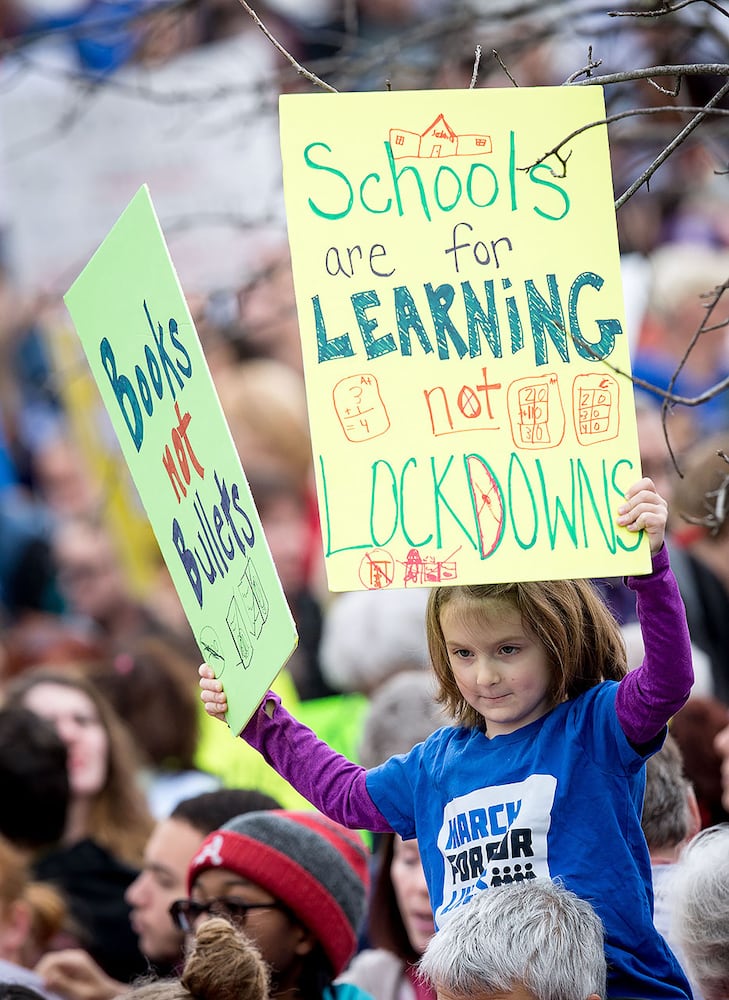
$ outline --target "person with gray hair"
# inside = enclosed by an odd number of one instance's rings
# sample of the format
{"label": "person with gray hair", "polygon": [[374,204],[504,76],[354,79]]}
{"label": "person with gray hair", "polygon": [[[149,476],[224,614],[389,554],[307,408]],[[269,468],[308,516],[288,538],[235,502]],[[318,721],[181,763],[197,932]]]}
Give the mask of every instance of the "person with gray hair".
{"label": "person with gray hair", "polygon": [[425,626],[425,614],[428,592],[425,588],[353,591],[341,594],[331,604],[324,619],[319,651],[322,676],[332,689],[343,692],[360,692],[369,696],[386,680],[398,671],[421,668],[426,671],[430,664]]}
{"label": "person with gray hair", "polygon": [[448,719],[442,707],[437,703],[435,685],[429,672],[417,669],[407,669],[396,673],[381,683],[369,699],[368,707],[363,722],[358,748],[360,762],[364,767],[371,768],[379,765],[395,754],[408,752],[415,744],[424,740],[439,727],[447,723]]}
{"label": "person with gray hair", "polygon": [[[701,829],[701,815],[692,784],[685,775],[682,750],[676,740],[669,732],[662,747],[646,764],[646,784],[641,823],[650,854],[654,899],[653,919],[655,927],[667,941],[685,971],[686,961],[679,942],[675,940],[671,930],[673,905],[672,878],[674,869],[683,848]],[[695,1000],[702,1000],[698,984],[689,978]]]}
{"label": "person with gray hair", "polygon": [[602,1000],[606,995],[606,965],[603,924],[591,905],[555,881],[538,878],[513,885],[491,888],[476,895],[468,905],[463,907],[431,938],[419,964],[419,974],[436,989],[438,1000],[465,1000],[495,996],[502,1000]]}
{"label": "person with gray hair", "polygon": [[725,1000],[729,995],[729,823],[705,828],[685,847],[675,867],[673,879],[674,903],[672,932],[681,944],[690,973],[699,986],[706,1000]]}
{"label": "person with gray hair", "polygon": [[677,860],[681,849],[701,828],[701,818],[693,787],[685,774],[681,747],[669,732],[662,747],[646,764],[646,786],[641,821],[642,828],[650,851],[652,866],[670,864]]}

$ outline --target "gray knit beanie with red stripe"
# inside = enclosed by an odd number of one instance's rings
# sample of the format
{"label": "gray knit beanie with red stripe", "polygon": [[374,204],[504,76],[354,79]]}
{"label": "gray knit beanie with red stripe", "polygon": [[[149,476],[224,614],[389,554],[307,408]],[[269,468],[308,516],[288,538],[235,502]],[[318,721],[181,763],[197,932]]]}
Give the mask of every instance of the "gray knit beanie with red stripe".
{"label": "gray knit beanie with red stripe", "polygon": [[302,924],[314,933],[331,963],[334,977],[344,970],[356,949],[357,937],[364,915],[369,887],[368,849],[357,832],[346,829],[316,812],[269,810],[249,813],[234,818],[207,836],[191,863],[188,872],[188,888],[190,892],[199,873],[210,868],[223,868],[235,873],[268,891],[291,910]]}

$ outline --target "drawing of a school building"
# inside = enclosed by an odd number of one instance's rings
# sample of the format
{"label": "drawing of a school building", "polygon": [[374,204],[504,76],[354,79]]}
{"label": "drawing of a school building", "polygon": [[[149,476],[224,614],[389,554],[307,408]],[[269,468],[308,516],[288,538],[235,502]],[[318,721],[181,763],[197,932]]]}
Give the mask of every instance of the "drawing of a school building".
{"label": "drawing of a school building", "polygon": [[456,134],[441,113],[430,126],[421,134],[402,129],[391,129],[388,135],[394,159],[407,157],[428,158],[441,158],[450,156],[487,154],[492,152],[491,136],[482,134]]}

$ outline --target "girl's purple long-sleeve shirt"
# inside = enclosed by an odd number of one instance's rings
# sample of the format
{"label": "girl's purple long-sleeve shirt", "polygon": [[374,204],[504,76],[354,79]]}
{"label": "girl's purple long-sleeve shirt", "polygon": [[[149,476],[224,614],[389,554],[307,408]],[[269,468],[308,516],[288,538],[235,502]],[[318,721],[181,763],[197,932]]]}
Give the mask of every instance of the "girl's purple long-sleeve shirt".
{"label": "girl's purple long-sleeve shirt", "polygon": [[[658,736],[671,718],[686,702],[694,680],[689,635],[683,604],[665,546],[653,557],[651,575],[627,578],[627,584],[637,594],[637,610],[646,652],[642,664],[620,681],[616,695],[616,711],[621,727],[629,740],[637,745],[646,744]],[[377,808],[367,790],[366,769],[334,751],[311,731],[288,713],[275,693],[270,692],[240,735],[262,754],[269,764],[318,810],[347,827],[378,832],[391,831],[390,825]]]}

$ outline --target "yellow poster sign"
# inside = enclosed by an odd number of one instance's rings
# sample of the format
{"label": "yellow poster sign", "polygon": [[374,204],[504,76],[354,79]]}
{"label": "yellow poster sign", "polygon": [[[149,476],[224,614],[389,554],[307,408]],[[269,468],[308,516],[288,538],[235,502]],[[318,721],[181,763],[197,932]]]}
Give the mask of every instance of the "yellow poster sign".
{"label": "yellow poster sign", "polygon": [[600,88],[566,88],[289,95],[279,100],[285,198],[301,334],[328,582],[333,591],[650,572],[648,544],[614,524],[621,495],[641,477],[606,129],[601,124],[578,132],[559,154],[543,157],[564,138],[606,114]]}

